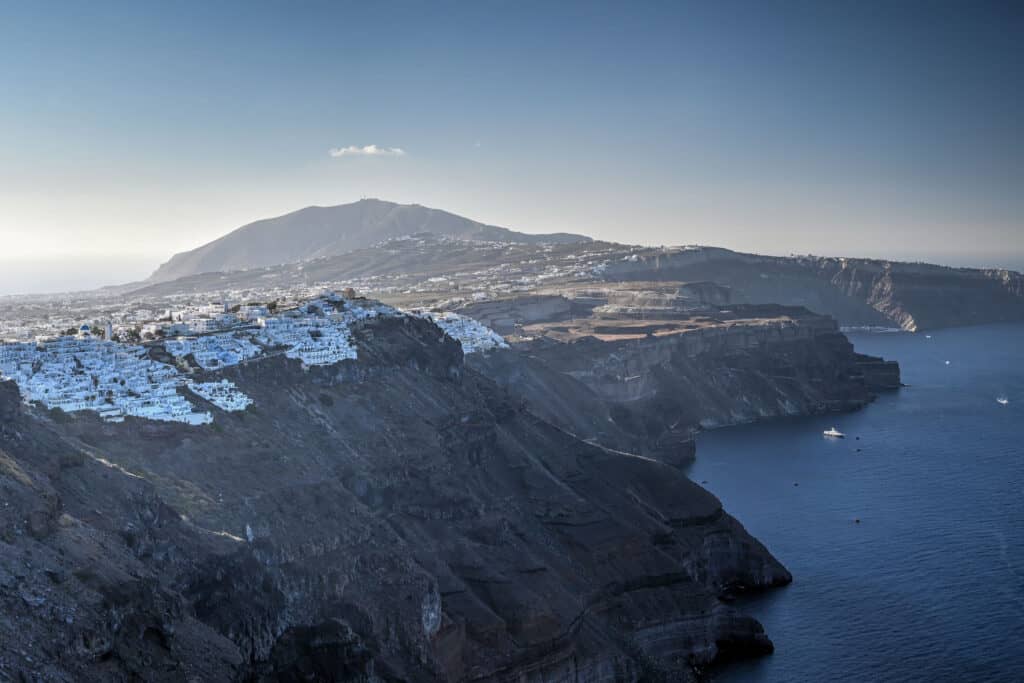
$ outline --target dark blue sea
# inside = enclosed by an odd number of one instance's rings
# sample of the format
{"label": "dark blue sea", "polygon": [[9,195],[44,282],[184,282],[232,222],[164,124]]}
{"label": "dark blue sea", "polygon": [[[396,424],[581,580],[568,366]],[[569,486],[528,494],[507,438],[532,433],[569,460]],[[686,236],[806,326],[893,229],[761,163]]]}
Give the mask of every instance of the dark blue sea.
{"label": "dark blue sea", "polygon": [[[1002,325],[937,331],[925,334],[850,334],[857,350],[900,361],[905,387],[854,413],[785,420],[719,430],[702,434],[690,476],[707,487],[795,575],[792,586],[744,600],[740,607],[760,620],[777,647],[774,656],[731,666],[714,676],[720,682],[755,681],[1024,681],[1024,325]],[[821,432],[834,425],[848,437],[830,441]]]}

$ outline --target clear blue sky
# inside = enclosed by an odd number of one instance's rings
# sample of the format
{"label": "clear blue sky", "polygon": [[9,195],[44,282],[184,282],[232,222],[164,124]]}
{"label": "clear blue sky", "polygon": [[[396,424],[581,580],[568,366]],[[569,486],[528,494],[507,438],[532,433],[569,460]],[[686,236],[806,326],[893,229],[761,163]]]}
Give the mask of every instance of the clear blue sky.
{"label": "clear blue sky", "polygon": [[[142,275],[173,252],[199,245],[251,220],[315,204],[337,204],[368,196],[429,205],[525,231],[569,230],[624,242],[716,244],[753,251],[886,256],[984,264],[1024,262],[1024,3],[965,2],[441,3],[20,2],[0,4],[0,260],[28,263],[66,257],[130,264]],[[402,149],[403,155],[329,154],[329,150],[371,145]]]}

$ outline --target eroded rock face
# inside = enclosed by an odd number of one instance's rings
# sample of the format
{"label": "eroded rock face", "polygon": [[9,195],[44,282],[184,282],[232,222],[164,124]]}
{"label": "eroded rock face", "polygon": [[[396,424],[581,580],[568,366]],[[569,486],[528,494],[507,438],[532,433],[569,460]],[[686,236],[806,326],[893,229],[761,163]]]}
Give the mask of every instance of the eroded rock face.
{"label": "eroded rock face", "polygon": [[742,320],[688,328],[689,321],[646,321],[658,334],[637,335],[611,334],[617,328],[598,325],[584,328],[602,336],[571,337],[568,343],[548,337],[516,345],[510,350],[472,357],[466,362],[522,399],[533,412],[582,439],[615,449],[647,455],[671,464],[685,464],[694,456],[693,437],[697,430],[774,417],[854,410],[873,400],[878,392],[901,386],[897,363],[857,353],[832,319],[800,308],[770,306],[732,306],[747,316]]}
{"label": "eroded rock face", "polygon": [[[80,680],[453,680],[686,680],[715,659],[771,649],[761,627],[719,599],[724,594],[785,584],[791,576],[707,493],[669,465],[589,445],[535,415],[521,401],[465,365],[457,344],[424,320],[376,320],[357,332],[361,357],[335,366],[305,369],[280,357],[222,372],[256,401],[246,412],[221,414],[213,425],[201,427],[136,421],[108,425],[90,414],[69,415],[20,407],[10,384],[0,384],[0,483],[7,505],[0,509],[0,675]],[[46,525],[31,522],[33,510],[48,510]]]}
{"label": "eroded rock face", "polygon": [[804,306],[817,313],[831,315],[845,324],[898,327],[910,331],[1024,320],[1024,274],[1004,269],[974,269],[868,259],[821,257],[779,257],[740,253],[711,246],[665,253],[656,249],[637,252],[636,260],[615,261],[603,272],[606,280],[710,280],[731,288],[733,302],[754,304],[773,303]]}

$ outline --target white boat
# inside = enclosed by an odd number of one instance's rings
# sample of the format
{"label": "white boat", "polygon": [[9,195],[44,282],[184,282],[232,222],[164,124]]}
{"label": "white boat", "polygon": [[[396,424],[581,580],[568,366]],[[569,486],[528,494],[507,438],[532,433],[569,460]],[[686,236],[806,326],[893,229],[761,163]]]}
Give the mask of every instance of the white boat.
{"label": "white boat", "polygon": [[838,430],[833,426],[832,428],[823,432],[824,436],[836,438],[844,438],[846,435]]}
{"label": "white boat", "polygon": [[1009,401],[1006,397],[999,397],[995,400],[1001,405],[1006,405],[1010,402]]}
{"label": "white boat", "polygon": [[950,365],[950,361],[948,360],[946,360],[945,363],[945,365]]}

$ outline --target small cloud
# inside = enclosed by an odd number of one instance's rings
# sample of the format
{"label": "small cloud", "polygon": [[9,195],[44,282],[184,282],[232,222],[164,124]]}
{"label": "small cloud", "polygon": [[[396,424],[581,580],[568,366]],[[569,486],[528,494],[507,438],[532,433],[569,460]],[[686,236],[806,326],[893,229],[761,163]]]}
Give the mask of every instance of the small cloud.
{"label": "small cloud", "polygon": [[333,148],[329,150],[329,155],[334,158],[349,156],[405,156],[406,152],[403,149],[395,147],[382,147],[375,145],[367,145],[362,147],[356,146],[351,146],[340,148]]}

